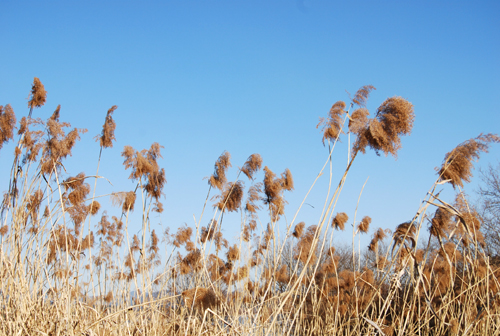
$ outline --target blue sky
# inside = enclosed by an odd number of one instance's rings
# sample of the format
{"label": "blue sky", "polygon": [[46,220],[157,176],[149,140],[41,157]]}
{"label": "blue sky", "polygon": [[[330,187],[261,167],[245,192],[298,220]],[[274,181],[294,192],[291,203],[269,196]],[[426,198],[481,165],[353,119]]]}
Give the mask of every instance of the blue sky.
{"label": "blue sky", "polygon": [[[368,177],[358,210],[358,220],[367,214],[373,219],[371,232],[378,227],[391,228],[413,216],[436,177],[434,168],[442,163],[445,154],[461,142],[482,133],[499,133],[500,51],[500,4],[496,1],[315,1],[21,1],[3,0],[0,4],[1,30],[0,105],[11,104],[19,120],[27,111],[27,98],[34,76],[39,77],[48,92],[47,104],[33,115],[46,120],[60,103],[61,119],[88,130],[65,165],[72,176],[82,171],[91,176],[95,173],[99,149],[92,137],[100,133],[106,112],[112,105],[119,105],[115,114],[117,143],[103,153],[100,174],[113,182],[113,187],[100,179],[96,194],[130,190],[134,187],[122,165],[121,151],[126,144],[140,150],[158,142],[165,147],[160,165],[165,168],[168,183],[165,189],[164,214],[153,219],[153,228],[178,227],[184,223],[191,225],[201,212],[208,188],[206,177],[213,173],[213,163],[224,150],[231,152],[233,168],[229,173],[229,180],[236,178],[237,170],[251,153],[261,153],[265,165],[278,174],[290,168],[295,180],[295,191],[288,194],[287,218],[291,219],[328,155],[316,125],[336,100],[349,100],[346,90],[353,93],[361,86],[371,84],[378,89],[371,94],[368,106],[372,113],[388,97],[401,96],[414,103],[416,118],[412,135],[403,139],[398,159],[376,155],[372,152],[357,158],[336,210],[347,212],[352,219],[361,187]],[[312,226],[319,219],[328,181],[324,175],[308,201],[296,219]],[[346,164],[348,141],[344,138],[334,153],[334,180],[336,184]],[[2,192],[6,188],[13,147],[11,143],[0,151],[0,160],[10,164],[0,166]],[[224,219],[227,238],[235,237],[239,231],[239,213]],[[498,163],[500,148],[492,147],[477,166]],[[447,185],[443,194],[451,202],[454,190]],[[477,185],[476,179],[465,189],[472,195]],[[347,233],[337,235],[340,242],[351,235]],[[140,230],[132,222],[130,229],[132,234]],[[109,215],[117,215],[118,209],[109,209]]]}

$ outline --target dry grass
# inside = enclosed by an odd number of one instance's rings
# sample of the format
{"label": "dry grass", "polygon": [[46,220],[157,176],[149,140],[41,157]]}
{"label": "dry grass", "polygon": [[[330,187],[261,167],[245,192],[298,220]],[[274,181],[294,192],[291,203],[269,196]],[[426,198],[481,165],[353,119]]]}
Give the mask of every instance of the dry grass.
{"label": "dry grass", "polygon": [[[396,156],[401,146],[400,136],[410,134],[414,118],[412,104],[400,97],[389,98],[378,109],[375,117],[369,118],[366,101],[373,86],[365,86],[356,93],[350,105],[359,107],[354,112],[346,111],[346,102],[335,102],[327,119],[321,121],[324,142],[336,142],[341,134],[350,132],[355,138],[350,161],[342,179],[327,200],[322,216],[311,225],[301,222],[288,224],[285,238],[279,234],[277,222],[285,213],[285,193],[294,190],[292,173],[287,169],[279,177],[265,165],[262,182],[255,182],[263,161],[259,154],[252,154],[239,171],[248,178],[248,188],[242,180],[227,182],[226,173],[231,166],[229,153],[225,152],[216,161],[213,175],[209,177],[210,190],[218,189],[213,216],[206,226],[181,227],[175,233],[165,232],[162,240],[149,224],[150,211],[162,212],[163,207],[160,201],[166,182],[165,171],[159,165],[161,145],[155,143],[148,149],[138,151],[127,145],[123,151],[124,165],[137,185],[134,191],[112,193],[111,200],[121,213],[108,215],[96,198],[95,177],[82,173],[70,175],[61,168],[83,130],[67,130],[71,125],[60,121],[60,108],[45,122],[31,118],[32,110],[43,106],[46,96],[44,85],[35,77],[30,98],[28,116],[21,118],[9,187],[2,202],[0,232],[0,335],[314,335],[332,334],[351,335],[498,335],[500,328],[500,265],[484,253],[481,218],[470,206],[461,192],[451,204],[440,199],[434,189],[446,181],[459,188],[470,178],[472,163],[490,144],[500,139],[494,135],[482,135],[461,144],[447,155],[436,180],[411,221],[400,224],[393,233],[381,228],[375,230],[370,244],[361,254],[352,247],[330,245],[336,230],[344,230],[349,216],[334,207],[354,159],[367,148]],[[231,243],[223,237],[223,214],[229,211],[241,211],[241,239]],[[0,107],[0,146],[13,139],[17,119],[11,106]],[[115,127],[113,106],[106,115],[102,133],[97,138],[101,149],[112,148]],[[136,201],[143,212],[142,236],[129,236],[127,229]],[[370,231],[371,218],[367,216],[353,224],[353,237]],[[160,258],[161,241],[167,242],[168,258]],[[256,234],[257,222],[266,223],[264,231]]]}

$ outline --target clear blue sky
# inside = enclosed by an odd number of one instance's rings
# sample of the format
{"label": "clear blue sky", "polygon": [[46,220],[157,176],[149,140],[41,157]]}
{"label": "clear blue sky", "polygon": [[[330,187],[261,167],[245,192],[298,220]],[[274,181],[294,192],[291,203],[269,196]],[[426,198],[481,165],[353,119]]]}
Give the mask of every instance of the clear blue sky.
{"label": "clear blue sky", "polygon": [[[315,125],[336,100],[348,100],[347,90],[352,93],[368,83],[376,87],[367,105],[373,113],[386,98],[399,95],[414,103],[416,118],[412,136],[403,138],[398,160],[369,152],[356,160],[337,208],[352,217],[362,185],[369,176],[358,211],[358,219],[367,214],[373,218],[371,233],[377,227],[391,228],[413,216],[436,177],[434,168],[442,163],[445,154],[461,142],[482,133],[500,133],[500,3],[496,1],[277,1],[24,1],[2,0],[0,4],[1,30],[0,105],[11,104],[19,119],[27,113],[27,98],[34,76],[39,77],[48,92],[47,104],[33,115],[45,119],[61,104],[61,119],[88,131],[65,164],[69,174],[95,174],[99,148],[92,138],[100,133],[106,112],[112,105],[119,105],[115,115],[117,141],[113,148],[104,150],[100,173],[114,183],[112,189],[104,180],[98,183],[97,194],[132,189],[135,185],[127,179],[120,154],[125,144],[140,150],[158,142],[165,147],[160,165],[165,168],[168,183],[165,189],[164,214],[153,219],[153,229],[160,223],[174,229],[185,222],[193,226],[193,215],[199,218],[208,188],[207,181],[202,179],[212,173],[215,160],[225,149],[232,154],[233,169],[229,173],[229,180],[236,178],[236,166],[241,166],[251,153],[261,153],[265,164],[278,174],[288,167],[294,176],[296,190],[288,196],[287,215],[290,219],[328,156]],[[324,200],[327,180],[326,175],[308,200],[298,219],[310,226],[318,220]],[[5,191],[13,150],[12,143],[0,152],[1,191]],[[335,182],[346,163],[347,144],[345,138],[335,152]],[[228,239],[238,234],[239,218],[238,214],[224,220]],[[500,149],[494,147],[478,164],[484,167],[499,160]],[[448,185],[444,194],[450,202],[454,194]],[[476,186],[476,180],[466,189],[472,194]],[[110,209],[109,215],[117,215],[118,209]],[[131,234],[140,229],[131,224]],[[339,234],[339,241],[351,236]]]}

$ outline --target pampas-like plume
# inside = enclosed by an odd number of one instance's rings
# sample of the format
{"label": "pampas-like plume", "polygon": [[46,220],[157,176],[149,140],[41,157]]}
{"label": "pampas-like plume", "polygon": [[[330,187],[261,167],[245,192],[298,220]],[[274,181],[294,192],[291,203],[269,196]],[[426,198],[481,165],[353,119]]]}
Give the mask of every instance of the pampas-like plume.
{"label": "pampas-like plume", "polygon": [[231,167],[230,158],[230,152],[224,151],[222,155],[218,159],[215,164],[214,169],[214,174],[210,177],[208,182],[210,186],[217,189],[222,190],[227,180],[226,175],[225,175],[228,168]]}
{"label": "pampas-like plume", "polygon": [[371,222],[371,218],[369,216],[365,216],[362,220],[358,226],[358,230],[363,233],[367,233],[369,229],[369,226]]}
{"label": "pampas-like plume", "polygon": [[362,87],[356,92],[356,93],[352,101],[355,104],[361,107],[366,107],[366,102],[368,98],[371,91],[376,89],[374,86],[370,85],[366,85]]}
{"label": "pampas-like plume", "polygon": [[264,191],[265,195],[264,199],[264,203],[268,205],[270,210],[272,222],[279,220],[280,216],[284,214],[284,207],[287,202],[283,198],[283,190],[288,190],[289,191],[293,189],[293,179],[290,171],[287,168],[284,173],[281,174],[281,178],[276,178],[276,176],[267,166],[263,168],[265,173],[264,182]]}
{"label": "pampas-like plume", "polygon": [[13,132],[16,122],[16,118],[13,109],[8,103],[5,107],[0,106],[0,150],[3,146],[3,144],[8,142],[8,141],[13,139]]}
{"label": "pampas-like plume", "polygon": [[402,97],[393,97],[387,99],[377,110],[376,118],[367,120],[365,127],[359,132],[358,137],[353,146],[353,155],[359,151],[364,153],[367,145],[377,152],[377,156],[381,150],[386,156],[390,154],[397,158],[397,152],[401,147],[401,143],[400,136],[410,134],[413,126],[414,116],[413,105]]}
{"label": "pampas-like plume", "polygon": [[449,230],[451,222],[450,222],[452,215],[450,212],[443,208],[439,207],[436,211],[434,216],[431,221],[431,225],[429,228],[430,234],[436,237],[444,237],[446,232]]}
{"label": "pampas-like plume", "polygon": [[332,223],[332,227],[336,228],[335,229],[343,231],[345,227],[345,223],[347,222],[348,218],[347,214],[343,212],[339,213],[337,213],[337,215],[333,218]]}
{"label": "pampas-like plume", "polygon": [[134,191],[130,191],[126,193],[125,194],[125,195],[122,207],[122,211],[125,213],[127,213],[129,211],[133,211],[134,209],[135,202],[136,198],[136,195]]}
{"label": "pampas-like plume", "polygon": [[328,118],[320,118],[320,122],[318,123],[317,128],[322,126],[323,136],[323,144],[325,144],[325,140],[335,141],[340,134],[344,132],[342,131],[343,121],[343,116],[346,112],[345,110],[346,104],[342,101],[337,101],[332,107],[329,112]]}
{"label": "pampas-like plume", "polygon": [[99,138],[100,144],[101,147],[106,148],[111,148],[113,145],[112,141],[117,139],[115,139],[115,137],[114,132],[116,128],[116,124],[112,116],[113,112],[117,109],[117,105],[113,105],[108,111],[106,116],[105,123],[104,123],[101,135]]}
{"label": "pampas-like plume", "polygon": [[248,190],[248,195],[245,207],[245,210],[250,213],[252,217],[253,217],[260,208],[261,207],[255,203],[261,199],[259,193],[263,192],[262,191],[262,183],[258,183],[256,184],[251,186]]}
{"label": "pampas-like plume", "polygon": [[242,181],[235,181],[237,182],[225,184],[222,191],[222,195],[218,196],[219,202],[214,205],[214,207],[218,207],[219,210],[231,212],[236,211],[240,208],[243,196],[243,191],[244,187]]}
{"label": "pampas-like plume", "polygon": [[404,222],[406,223],[399,224],[396,229],[393,235],[394,239],[394,245],[393,250],[396,245],[404,243],[406,241],[411,241],[412,245],[412,249],[415,245],[415,239],[416,229],[415,225],[411,222]]}
{"label": "pampas-like plume", "polygon": [[40,107],[44,105],[46,101],[46,92],[43,85],[39,79],[39,78],[35,77],[34,80],[32,87],[31,93],[31,97],[28,102],[28,106],[32,109],[33,108]]}
{"label": "pampas-like plume", "polygon": [[198,287],[194,288],[182,292],[182,296],[185,302],[186,306],[190,308],[193,307],[197,310],[204,310],[215,307],[219,303],[216,294],[210,289]]}
{"label": "pampas-like plume", "polygon": [[293,233],[292,233],[294,237],[299,238],[301,238],[304,230],[305,224],[304,222],[301,222],[296,225]]}
{"label": "pampas-like plume", "polygon": [[253,177],[254,173],[260,170],[262,165],[262,157],[258,154],[252,154],[248,159],[243,166],[241,170],[250,180],[253,180]]}
{"label": "pampas-like plume", "polygon": [[70,127],[70,123],[59,122],[60,110],[60,104],[58,106],[52,115],[46,123],[48,131],[49,138],[45,144],[42,155],[41,161],[40,161],[42,173],[46,174],[50,173],[55,169],[59,169],[61,165],[61,161],[69,155],[71,155],[71,151],[77,140],[80,140],[80,133],[85,133],[87,129],[79,129],[75,128],[66,135],[62,127]]}
{"label": "pampas-like plume", "polygon": [[238,260],[240,256],[240,252],[238,247],[235,243],[235,245],[231,247],[230,246],[226,255],[228,261],[231,262]]}
{"label": "pampas-like plume", "polygon": [[480,152],[488,152],[488,150],[490,143],[500,143],[500,137],[494,134],[488,134],[484,135],[480,134],[478,137],[470,139],[460,144],[453,150],[445,155],[444,161],[441,167],[438,171],[441,180],[444,181],[449,180],[449,181],[455,189],[456,186],[463,187],[463,182],[469,182],[472,175],[471,170],[473,166],[473,162],[480,158],[479,157]]}
{"label": "pampas-like plume", "polygon": [[368,247],[369,250],[373,252],[375,252],[377,249],[379,241],[383,240],[386,236],[386,232],[381,228],[379,228],[375,233]]}

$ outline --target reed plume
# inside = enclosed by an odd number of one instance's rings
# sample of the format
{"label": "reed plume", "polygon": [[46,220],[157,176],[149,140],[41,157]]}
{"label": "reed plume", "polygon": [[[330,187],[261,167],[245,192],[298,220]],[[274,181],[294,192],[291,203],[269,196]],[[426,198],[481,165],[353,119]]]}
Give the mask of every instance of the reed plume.
{"label": "reed plume", "polygon": [[320,118],[320,121],[316,127],[319,128],[320,126],[323,133],[323,144],[325,144],[325,140],[335,141],[341,133],[343,133],[342,129],[343,123],[343,116],[346,112],[345,109],[346,105],[344,101],[338,101],[330,108],[329,114],[327,118]]}
{"label": "reed plume", "polygon": [[222,194],[218,197],[219,201],[213,206],[218,208],[219,210],[224,211],[233,212],[238,210],[241,206],[243,195],[244,186],[242,181],[237,181],[233,183],[226,183],[222,190]]}
{"label": "reed plume", "polygon": [[337,213],[335,217],[333,218],[332,223],[332,227],[333,227],[338,230],[343,231],[345,227],[345,223],[348,221],[348,217],[346,213],[342,212],[341,213]]}
{"label": "reed plume", "polygon": [[370,85],[366,85],[358,89],[352,101],[355,104],[361,107],[366,107],[366,102],[368,98],[371,91],[376,89],[374,86]]}
{"label": "reed plume", "polygon": [[260,170],[262,166],[262,157],[258,154],[252,154],[247,160],[243,166],[241,170],[250,180],[253,180],[253,176],[256,172]]}
{"label": "reed plume", "polygon": [[410,134],[413,126],[414,116],[413,105],[402,97],[392,97],[383,102],[381,106],[377,109],[376,117],[372,119],[368,119],[364,128],[358,133],[358,137],[353,146],[353,155],[359,151],[365,153],[367,145],[374,150],[378,156],[381,151],[386,155],[390,154],[397,158],[397,152],[401,147],[401,141],[400,136]]}
{"label": "reed plume", "polygon": [[100,137],[99,136],[100,146],[103,148],[111,148],[113,145],[113,140],[116,140],[114,133],[114,132],[116,128],[116,124],[112,117],[113,113],[117,108],[116,104],[108,110]]}
{"label": "reed plume", "polygon": [[370,222],[371,224],[371,219],[369,216],[365,216],[362,220],[358,226],[357,230],[363,233],[368,233]]}
{"label": "reed plume", "polygon": [[214,308],[218,304],[219,300],[217,298],[216,294],[210,289],[200,287],[196,287],[182,292],[182,296],[185,302],[186,306],[190,308],[192,307],[196,310],[201,310],[203,311],[210,308]]}
{"label": "reed plume", "polygon": [[463,182],[469,182],[472,175],[473,162],[480,158],[479,157],[481,152],[488,152],[489,145],[492,143],[500,143],[500,137],[494,134],[480,134],[478,137],[470,139],[460,144],[453,150],[445,155],[444,161],[438,172],[441,181],[449,181],[455,189],[457,187],[463,187]]}
{"label": "reed plume", "polygon": [[47,93],[45,90],[44,86],[39,79],[40,78],[35,77],[34,80],[31,91],[30,98],[28,102],[28,107],[31,109],[40,107],[44,105],[46,101],[46,97]]}
{"label": "reed plume", "polygon": [[8,142],[8,141],[13,139],[13,131],[15,127],[16,121],[16,117],[14,112],[11,106],[8,104],[4,107],[0,105],[0,150],[3,146],[3,144]]}
{"label": "reed plume", "polygon": [[293,189],[293,179],[290,171],[287,168],[284,173],[282,173],[280,178],[277,178],[275,174],[266,166],[264,169],[265,174],[264,181],[264,203],[269,206],[272,221],[276,221],[279,220],[280,216],[284,214],[284,207],[287,202],[283,199],[283,190],[288,190],[289,191]]}
{"label": "reed plume", "polygon": [[303,222],[301,222],[296,225],[293,233],[292,234],[293,236],[297,238],[301,238],[302,237],[305,226],[305,223]]}
{"label": "reed plume", "polygon": [[231,167],[230,158],[230,152],[224,151],[218,159],[215,164],[214,169],[214,174],[210,176],[208,183],[211,187],[216,188],[222,191],[223,187],[227,181],[226,174],[227,168]]}

